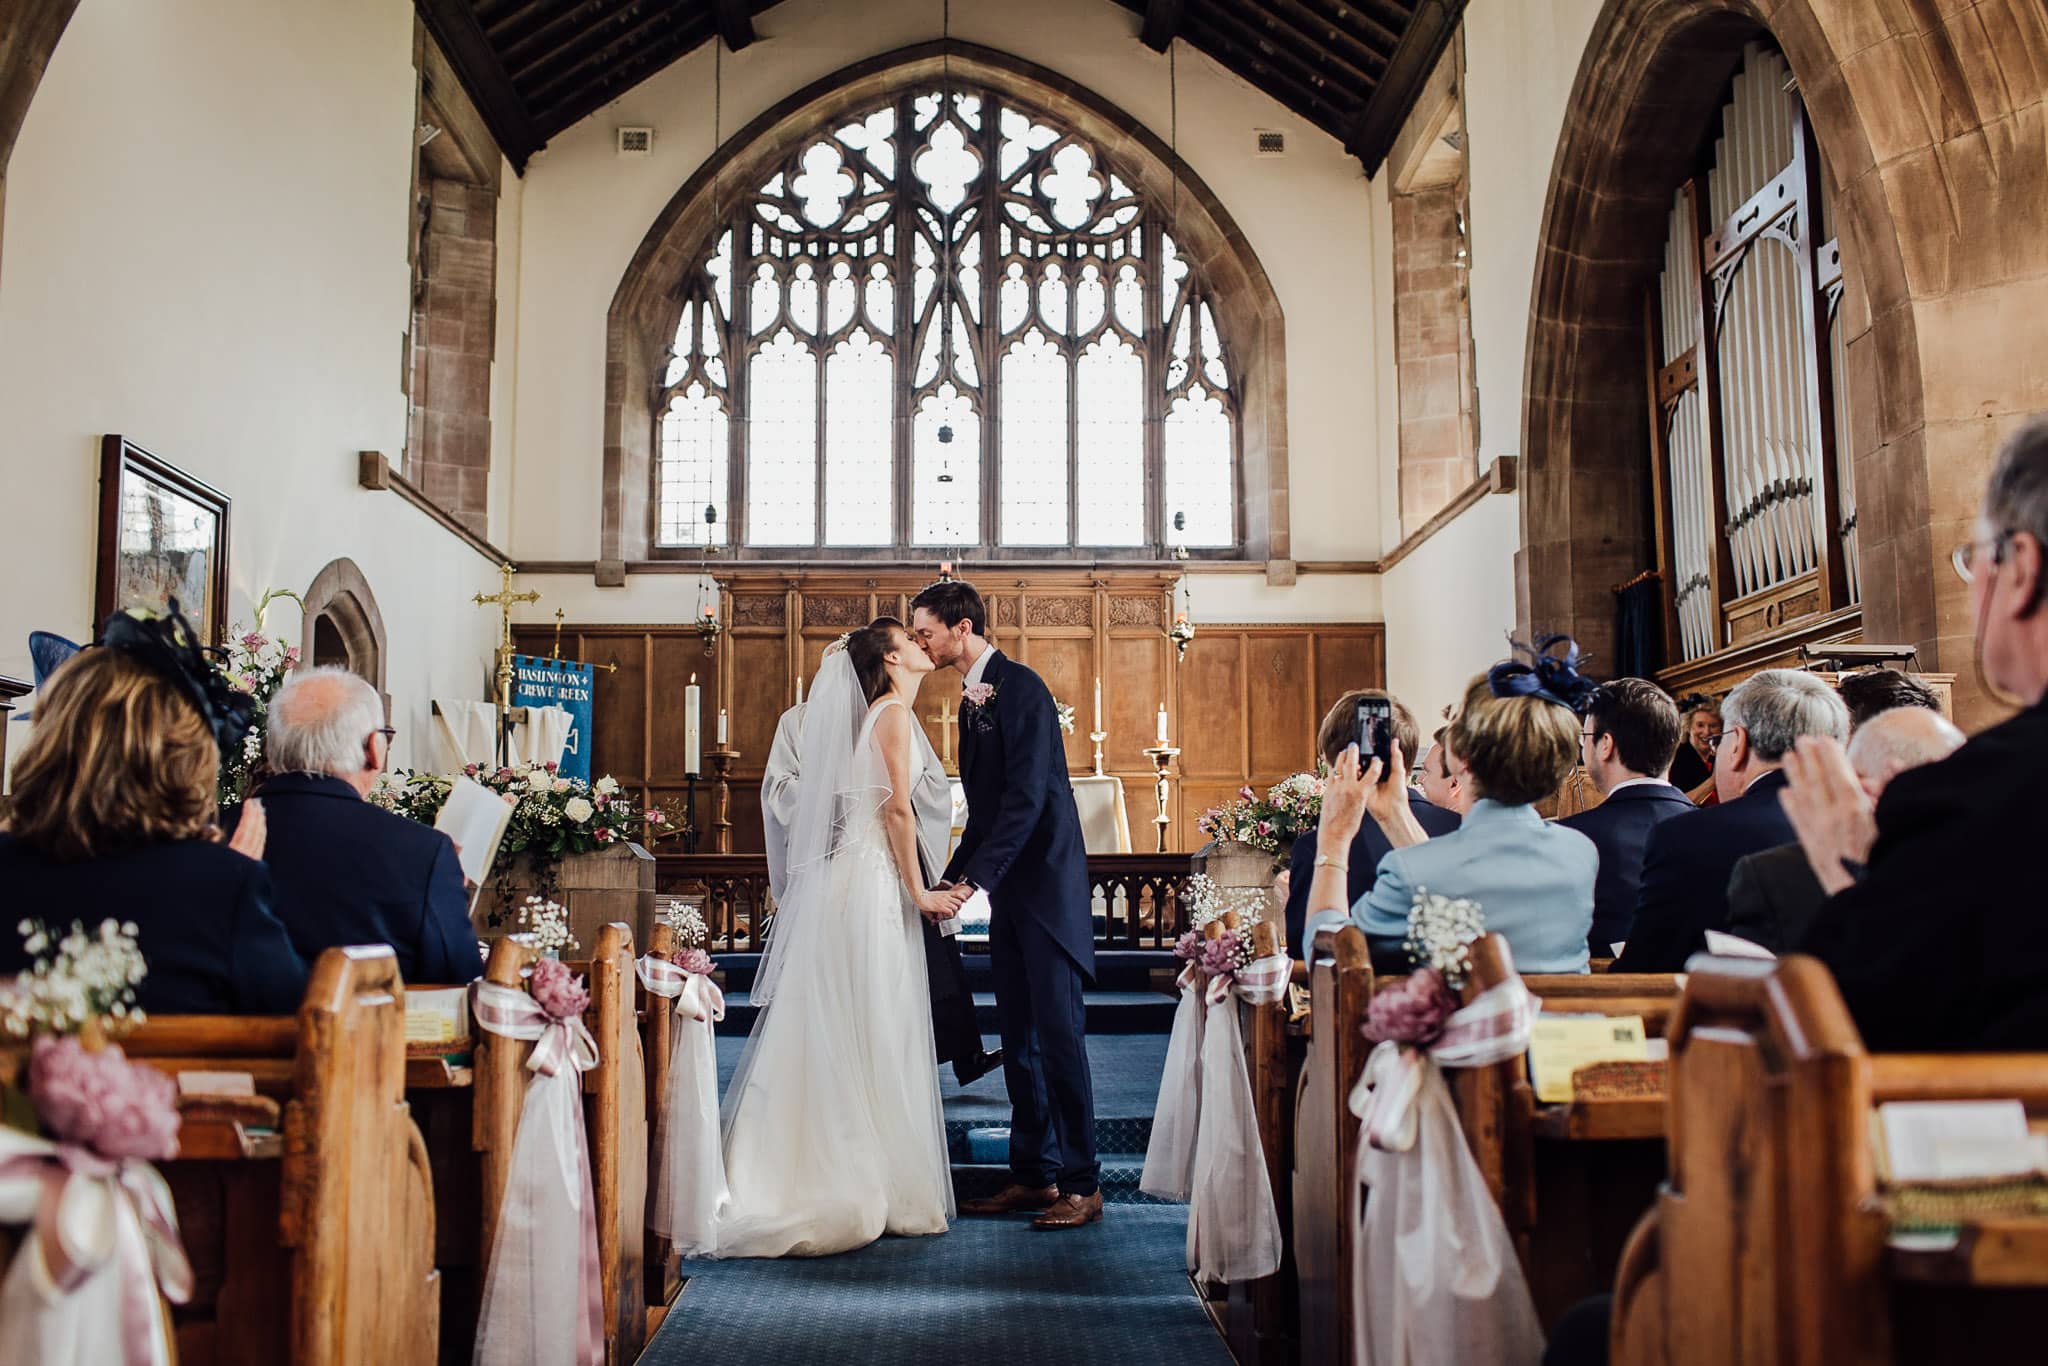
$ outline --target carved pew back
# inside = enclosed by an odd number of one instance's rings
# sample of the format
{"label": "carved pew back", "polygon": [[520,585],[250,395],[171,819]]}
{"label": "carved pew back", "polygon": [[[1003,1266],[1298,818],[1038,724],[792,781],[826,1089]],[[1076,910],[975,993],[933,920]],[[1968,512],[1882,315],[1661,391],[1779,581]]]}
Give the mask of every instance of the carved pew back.
{"label": "carved pew back", "polygon": [[1287,1002],[1283,1000],[1261,1005],[1240,1004],[1243,1045],[1261,1146],[1282,1228],[1283,1263],[1278,1273],[1253,1281],[1228,1285],[1224,1314],[1227,1337],[1239,1363],[1292,1361],[1296,1324],[1291,1261],[1285,1252],[1293,1243],[1291,1185],[1295,1113],[1292,1101],[1298,1057],[1290,1047]]}
{"label": "carved pew back", "polygon": [[1349,925],[1320,933],[1311,948],[1309,1040],[1296,1100],[1292,1185],[1293,1255],[1297,1279],[1298,1329],[1301,1361],[1347,1366],[1354,1360],[1351,1182],[1360,1123],[1347,1104],[1349,1095],[1362,1073],[1371,1048],[1360,1032],[1373,989],[1373,974],[1362,930]]}
{"label": "carved pew back", "polygon": [[[1879,1196],[1869,1138],[1873,1104],[1888,1100],[2019,1097],[2036,1120],[2048,1112],[2048,1056],[2016,1055],[1868,1056],[1830,976],[1818,961],[1795,955],[1776,961],[1696,960],[1672,1024],[1668,1119],[1670,1170],[1664,1189],[1630,1241],[1614,1286],[1613,1360],[1633,1366],[1814,1366],[1837,1362],[2021,1359],[2038,1353],[2039,1290],[2048,1274],[2041,1261],[1989,1270],[1985,1283],[2032,1285],[2035,1297],[1975,1296],[1935,1342],[1905,1346],[1927,1311],[1944,1309],[1901,1280]],[[1966,1254],[1956,1272],[1967,1283],[1975,1273]]]}
{"label": "carved pew back", "polygon": [[573,970],[586,974],[591,998],[585,1021],[598,1042],[600,1064],[584,1075],[585,1114],[598,1223],[599,1258],[602,1266],[608,1361],[623,1365],[637,1359],[646,1337],[646,1214],[650,1136],[646,1075],[635,1002],[639,991],[631,928],[616,921],[600,928],[591,960],[569,964]]}
{"label": "carved pew back", "polygon": [[[674,1000],[651,992],[639,994],[640,1037],[645,1064],[645,1095],[650,1139],[648,1164],[650,1187],[655,1164],[662,1160],[654,1145],[664,1140],[660,1119],[667,1101]],[[661,1311],[672,1302],[681,1288],[680,1264],[670,1240],[649,1227],[645,1234],[645,1302],[652,1310]],[[658,920],[650,938],[649,953],[664,957],[673,955],[678,941],[673,926]],[[650,1325],[658,1321],[650,1314]]]}
{"label": "carved pew back", "polygon": [[290,1361],[311,1366],[344,1366],[352,1362],[432,1363],[438,1343],[438,1284],[433,1265],[434,1213],[426,1150],[404,1100],[403,988],[389,947],[330,948],[316,962],[297,1019],[193,1016],[157,1016],[121,1042],[129,1056],[167,1071],[250,1072],[265,1095],[283,1101],[276,1137],[261,1130],[265,1102],[189,1107],[182,1157],[164,1165],[200,1283],[194,1302],[175,1313],[180,1359],[188,1364]]}

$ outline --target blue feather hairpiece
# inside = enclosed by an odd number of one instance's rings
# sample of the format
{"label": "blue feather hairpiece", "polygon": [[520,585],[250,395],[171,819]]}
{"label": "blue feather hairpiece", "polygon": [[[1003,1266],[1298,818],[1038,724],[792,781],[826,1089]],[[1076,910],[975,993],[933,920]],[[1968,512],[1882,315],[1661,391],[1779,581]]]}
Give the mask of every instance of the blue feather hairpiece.
{"label": "blue feather hairpiece", "polygon": [[[1532,647],[1511,639],[1510,644],[1517,657],[1496,664],[1486,674],[1489,689],[1496,698],[1534,697],[1560,705],[1578,714],[1583,714],[1599,684],[1578,672],[1584,658],[1572,637],[1561,633],[1544,636]],[[1563,653],[1555,652],[1561,644]]]}
{"label": "blue feather hairpiece", "polygon": [[120,651],[144,664],[180,690],[200,712],[224,757],[236,756],[254,722],[255,698],[229,684],[221,666],[226,652],[203,645],[181,611],[177,598],[170,598],[164,615],[152,616],[122,611],[109,616],[102,630],[99,646]]}

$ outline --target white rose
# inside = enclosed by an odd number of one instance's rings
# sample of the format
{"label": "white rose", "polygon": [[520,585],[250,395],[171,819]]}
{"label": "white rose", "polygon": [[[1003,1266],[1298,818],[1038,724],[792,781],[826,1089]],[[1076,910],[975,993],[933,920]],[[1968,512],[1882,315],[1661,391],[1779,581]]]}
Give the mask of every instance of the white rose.
{"label": "white rose", "polygon": [[608,775],[598,779],[594,785],[594,790],[599,794],[608,796],[619,790],[619,785],[615,778]]}
{"label": "white rose", "polygon": [[550,775],[543,769],[536,769],[528,774],[527,780],[529,788],[536,793],[544,793],[548,791],[552,780]]}
{"label": "white rose", "polygon": [[593,813],[593,808],[590,802],[583,797],[577,796],[569,799],[564,805],[563,810],[564,814],[570,821],[580,824],[590,819]]}

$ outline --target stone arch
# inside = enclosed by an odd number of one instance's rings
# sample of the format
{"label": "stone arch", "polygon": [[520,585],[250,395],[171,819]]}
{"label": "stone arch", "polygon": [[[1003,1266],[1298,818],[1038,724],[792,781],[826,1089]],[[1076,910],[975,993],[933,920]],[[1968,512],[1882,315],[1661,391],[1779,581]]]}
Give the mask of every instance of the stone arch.
{"label": "stone arch", "polygon": [[0,205],[4,205],[6,169],[26,114],[53,52],[80,0],[0,0]]}
{"label": "stone arch", "polygon": [[365,576],[351,559],[343,558],[330,562],[316,576],[303,597],[304,617],[301,669],[325,664],[346,667],[368,681],[381,695],[386,693],[386,631],[378,604]]}
{"label": "stone arch", "polygon": [[[1607,0],[1580,64],[1557,147],[1538,243],[1524,376],[1522,545],[1516,563],[1520,625],[1573,631],[1600,656],[1612,658],[1612,587],[1651,562],[1641,291],[1657,271],[1669,193],[1691,163],[1742,43],[1764,31],[1780,45],[1801,90],[1829,177],[1848,271],[1843,302],[1867,637],[1918,645],[1923,667],[1969,672],[1970,640],[1962,586],[1938,566],[1971,517],[1996,441],[2013,421],[2048,404],[2048,380],[2012,340],[2048,303],[2048,170],[2039,151],[2048,135],[2048,17],[2034,0],[1997,0],[1941,15],[1923,4],[1886,7],[1816,0]],[[1976,689],[1960,678],[1958,701],[1966,715],[1981,715]]]}
{"label": "stone arch", "polygon": [[[713,182],[746,183],[791,143],[850,110],[942,76],[949,63],[953,79],[983,83],[1037,105],[1096,142],[1136,177],[1141,190],[1164,199],[1172,194],[1175,161],[1172,150],[1138,120],[1088,89],[1051,70],[992,49],[951,40],[914,45],[848,66],[795,92],[730,137],[703,163],[657,216],[624,273],[608,312],[599,583],[623,583],[626,561],[646,558],[651,539],[651,478],[655,416],[650,402],[681,310],[675,290],[709,231]],[[1244,236],[1212,191],[1182,162],[1176,236],[1184,252],[1205,274],[1238,372],[1245,555],[1270,562],[1289,559],[1284,320],[1276,292]]]}

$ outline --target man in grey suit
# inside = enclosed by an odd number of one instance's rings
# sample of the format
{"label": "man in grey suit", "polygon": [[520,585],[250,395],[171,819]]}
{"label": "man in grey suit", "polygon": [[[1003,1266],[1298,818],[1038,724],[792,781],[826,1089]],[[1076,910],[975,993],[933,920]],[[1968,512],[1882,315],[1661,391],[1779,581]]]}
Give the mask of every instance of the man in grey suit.
{"label": "man in grey suit", "polygon": [[[1728,884],[1729,932],[1779,954],[1796,950],[1828,895],[1814,875],[1802,847],[1795,842],[1750,855],[1736,862]],[[1938,713],[1915,704],[1875,714],[1856,729],[1847,748],[1848,759],[1873,804],[1896,774],[1945,758],[1965,742],[1962,733]]]}

